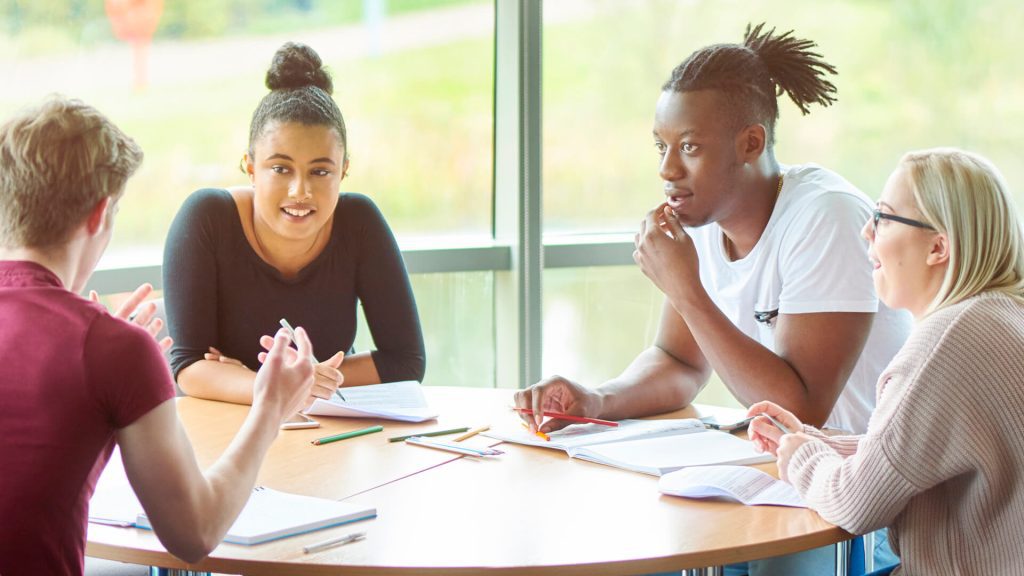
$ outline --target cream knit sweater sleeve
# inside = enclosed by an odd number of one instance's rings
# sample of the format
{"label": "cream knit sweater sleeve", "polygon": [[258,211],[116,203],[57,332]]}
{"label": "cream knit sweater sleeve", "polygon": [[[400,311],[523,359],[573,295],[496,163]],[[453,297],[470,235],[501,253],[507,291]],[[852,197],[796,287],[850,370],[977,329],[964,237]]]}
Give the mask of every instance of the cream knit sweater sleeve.
{"label": "cream knit sweater sleeve", "polygon": [[[1006,567],[1024,559],[1024,549],[1018,540],[1024,531],[1024,492],[1019,483],[1024,457],[1024,304],[1002,294],[984,294],[933,313],[918,324],[909,339],[880,378],[878,402],[866,434],[850,445],[850,436],[837,443],[812,433],[813,440],[798,447],[788,465],[787,477],[822,518],[858,534],[887,526],[908,572],[927,574],[959,573],[956,567],[979,573],[1005,573]],[[855,443],[857,450],[847,457],[843,453]]]}

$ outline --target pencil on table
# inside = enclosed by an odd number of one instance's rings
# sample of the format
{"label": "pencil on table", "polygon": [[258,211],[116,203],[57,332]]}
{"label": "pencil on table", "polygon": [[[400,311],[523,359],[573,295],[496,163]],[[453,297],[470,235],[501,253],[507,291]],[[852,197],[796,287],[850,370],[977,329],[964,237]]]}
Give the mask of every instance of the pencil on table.
{"label": "pencil on table", "polygon": [[472,429],[457,437],[453,439],[456,442],[460,442],[490,429],[490,425],[484,425]]}

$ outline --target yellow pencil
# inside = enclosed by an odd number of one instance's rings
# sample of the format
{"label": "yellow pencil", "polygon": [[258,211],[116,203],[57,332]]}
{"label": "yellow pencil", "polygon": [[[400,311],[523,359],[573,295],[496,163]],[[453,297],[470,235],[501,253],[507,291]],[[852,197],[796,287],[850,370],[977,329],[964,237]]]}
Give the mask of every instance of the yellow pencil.
{"label": "yellow pencil", "polygon": [[472,429],[459,436],[453,439],[456,442],[460,442],[476,435],[482,432],[489,430],[490,426],[488,425],[484,425]]}

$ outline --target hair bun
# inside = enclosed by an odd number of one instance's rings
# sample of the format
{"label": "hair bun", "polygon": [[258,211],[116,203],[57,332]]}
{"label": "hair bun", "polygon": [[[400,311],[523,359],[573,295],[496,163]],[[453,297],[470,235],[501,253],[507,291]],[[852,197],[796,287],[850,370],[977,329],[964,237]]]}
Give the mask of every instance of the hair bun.
{"label": "hair bun", "polygon": [[304,44],[291,42],[287,42],[278,49],[267,72],[265,83],[270,90],[284,90],[302,88],[308,86],[315,86],[323,90],[328,94],[333,93],[333,84],[330,74],[322,65],[321,58],[313,49]]}

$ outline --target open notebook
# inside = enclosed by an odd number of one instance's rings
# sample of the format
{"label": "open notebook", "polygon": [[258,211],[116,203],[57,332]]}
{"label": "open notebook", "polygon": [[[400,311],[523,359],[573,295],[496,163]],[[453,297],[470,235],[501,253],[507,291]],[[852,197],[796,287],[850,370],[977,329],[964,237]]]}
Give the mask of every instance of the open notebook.
{"label": "open notebook", "polygon": [[658,476],[684,467],[720,464],[748,464],[772,461],[772,456],[755,452],[752,443],[727,433],[708,430],[699,419],[685,419],[637,420],[621,420],[618,427],[609,427],[596,424],[574,424],[549,434],[549,442],[520,427],[508,425],[486,432],[487,436],[505,441],[565,450],[570,457]]}
{"label": "open notebook", "polygon": [[[251,545],[347,523],[376,517],[376,508],[351,503],[286,493],[259,486],[253,491],[245,507],[225,536],[224,542],[247,545]],[[152,528],[125,475],[119,453],[116,449],[100,479],[90,502],[89,522],[125,527]]]}
{"label": "open notebook", "polygon": [[[224,542],[247,545],[252,545],[356,521],[375,518],[377,509],[349,503],[281,492],[263,487],[256,487],[242,512],[224,537]],[[136,519],[136,527],[151,529],[148,517],[141,512]]]}
{"label": "open notebook", "polygon": [[572,457],[643,473],[658,476],[687,467],[726,464],[753,464],[774,461],[773,455],[755,452],[752,443],[725,432],[704,430],[698,433],[647,438],[570,449],[568,453]]}
{"label": "open notebook", "polygon": [[568,451],[577,448],[634,439],[701,432],[705,429],[703,423],[697,419],[666,419],[650,420],[628,419],[619,421],[617,427],[611,427],[598,424],[573,424],[548,434],[550,440],[545,440],[531,433],[516,422],[493,428],[482,435],[504,441],[541,447],[559,449]]}

